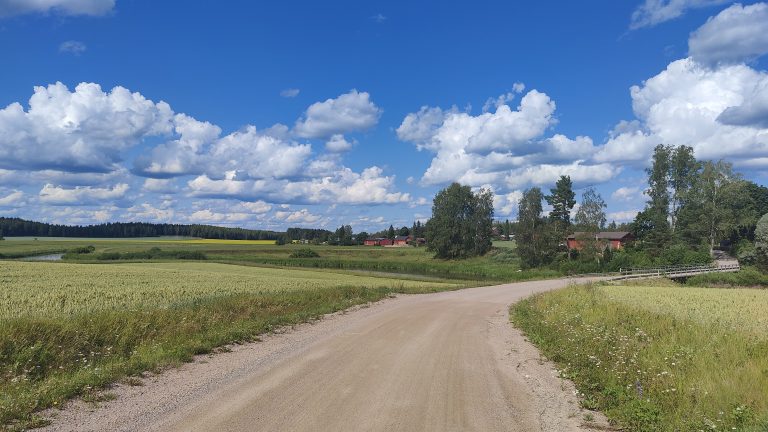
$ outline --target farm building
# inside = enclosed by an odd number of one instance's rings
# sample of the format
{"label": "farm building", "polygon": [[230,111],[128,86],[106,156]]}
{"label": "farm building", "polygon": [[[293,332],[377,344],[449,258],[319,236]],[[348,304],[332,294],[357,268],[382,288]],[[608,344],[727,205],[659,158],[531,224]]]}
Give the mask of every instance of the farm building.
{"label": "farm building", "polygon": [[[376,237],[378,238],[373,238],[365,239],[365,241],[363,241],[363,245],[368,246],[384,246],[388,244],[393,244],[391,243],[387,243],[392,241],[392,240],[382,237]],[[381,242],[386,242],[384,243]]]}
{"label": "farm building", "polygon": [[634,236],[629,232],[599,232],[594,234],[583,232],[576,232],[567,237],[567,246],[570,251],[571,249],[580,250],[583,248],[583,241],[594,235],[594,239],[602,244],[612,250],[620,250],[624,248],[628,242],[634,240]]}
{"label": "farm building", "polygon": [[408,245],[410,238],[410,236],[395,236],[393,245],[398,246],[404,246]]}
{"label": "farm building", "polygon": [[364,241],[364,245],[367,246],[390,246],[394,244],[394,242],[392,239],[384,238],[370,238],[365,240]]}
{"label": "farm building", "polygon": [[411,245],[418,246],[426,244],[426,240],[423,238],[417,238],[414,240],[413,236],[397,236],[393,239],[383,238],[371,238],[364,240],[363,244],[366,246],[404,246]]}

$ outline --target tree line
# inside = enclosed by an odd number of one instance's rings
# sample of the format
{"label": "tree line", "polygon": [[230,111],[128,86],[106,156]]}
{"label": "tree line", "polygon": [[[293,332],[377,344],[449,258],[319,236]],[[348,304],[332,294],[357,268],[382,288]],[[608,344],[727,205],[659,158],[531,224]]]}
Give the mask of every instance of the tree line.
{"label": "tree line", "polygon": [[18,218],[12,218],[0,217],[0,235],[9,236],[52,237],[79,237],[114,238],[172,236],[193,237],[216,239],[251,240],[277,240],[284,237],[286,233],[271,231],[221,227],[206,225],[162,224],[135,222],[114,222],[92,225],[62,225],[31,221]]}
{"label": "tree line", "polygon": [[355,234],[350,225],[344,225],[333,231],[315,228],[288,228],[285,232],[212,226],[208,225],[162,224],[138,222],[114,222],[91,225],[65,225],[31,221],[18,218],[0,217],[0,240],[4,236],[57,237],[127,238],[168,236],[193,237],[216,239],[251,240],[274,240],[281,244],[296,240],[304,241],[314,244],[347,245],[362,245],[366,239],[373,237],[393,238],[398,235],[424,237],[426,228],[420,221],[415,221],[411,228],[404,226],[396,230],[392,225],[387,229],[371,234],[364,231]]}

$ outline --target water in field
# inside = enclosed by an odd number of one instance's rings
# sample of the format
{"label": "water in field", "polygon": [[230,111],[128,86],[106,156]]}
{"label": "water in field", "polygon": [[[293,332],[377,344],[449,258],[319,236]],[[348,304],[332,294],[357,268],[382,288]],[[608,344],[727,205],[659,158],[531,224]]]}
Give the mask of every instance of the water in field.
{"label": "water in field", "polygon": [[56,254],[52,254],[32,256],[23,258],[23,260],[28,261],[61,261],[64,254],[62,253],[58,253]]}

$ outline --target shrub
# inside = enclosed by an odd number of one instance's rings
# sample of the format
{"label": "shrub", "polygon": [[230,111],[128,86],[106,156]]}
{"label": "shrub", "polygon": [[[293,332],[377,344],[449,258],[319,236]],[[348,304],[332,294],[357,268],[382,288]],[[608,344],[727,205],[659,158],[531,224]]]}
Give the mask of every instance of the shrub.
{"label": "shrub", "polygon": [[519,259],[517,253],[513,249],[509,248],[501,248],[496,250],[490,258],[492,261],[500,263],[509,264],[516,263]]}
{"label": "shrub", "polygon": [[303,248],[295,250],[290,254],[290,258],[316,258],[320,256],[314,249],[308,248]]}
{"label": "shrub", "polygon": [[99,260],[116,260],[120,259],[121,255],[120,253],[116,252],[103,252],[95,257]]}
{"label": "shrub", "polygon": [[612,253],[611,259],[606,262],[605,266],[605,270],[609,272],[617,272],[623,269],[627,269],[635,266],[632,255],[624,251],[617,251]]}
{"label": "shrub", "polygon": [[95,247],[92,245],[88,245],[90,246],[76,247],[68,250],[68,253],[77,254],[87,254],[91,253],[95,251]]}
{"label": "shrub", "polygon": [[596,273],[600,272],[600,267],[596,260],[571,259],[573,260],[565,260],[561,262],[558,267],[559,271],[565,274],[573,274]]}
{"label": "shrub", "polygon": [[746,239],[742,239],[736,246],[735,249],[737,258],[740,265],[757,265],[757,257],[755,247],[753,243]]}
{"label": "shrub", "polygon": [[681,244],[675,244],[663,250],[659,258],[658,264],[663,265],[682,265],[705,264],[711,262],[711,257],[707,251],[695,250],[690,249],[687,245]]}
{"label": "shrub", "polygon": [[95,257],[99,260],[140,260],[163,259],[203,260],[207,260],[207,256],[202,252],[198,251],[179,250],[173,251],[164,251],[157,247],[154,247],[146,251],[128,252],[121,253],[117,252],[109,252],[101,253]]}
{"label": "shrub", "polygon": [[703,286],[715,286],[738,287],[768,287],[768,275],[763,274],[755,268],[751,267],[747,267],[737,272],[727,273],[711,273],[699,275],[688,279],[686,285]]}

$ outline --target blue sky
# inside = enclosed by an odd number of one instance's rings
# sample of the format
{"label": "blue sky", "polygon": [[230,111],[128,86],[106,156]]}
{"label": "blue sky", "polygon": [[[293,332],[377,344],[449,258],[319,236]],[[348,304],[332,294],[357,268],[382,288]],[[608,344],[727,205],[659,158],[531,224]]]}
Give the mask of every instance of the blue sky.
{"label": "blue sky", "polygon": [[4,56],[0,76],[0,215],[74,224],[119,221],[189,222],[273,229],[300,226],[334,227],[343,224],[370,231],[429,217],[433,194],[452,181],[495,190],[497,217],[514,219],[520,192],[531,186],[549,189],[560,174],[571,175],[578,188],[596,186],[608,203],[609,220],[628,221],[644,206],[644,173],[650,152],[657,143],[693,146],[699,159],[729,159],[748,178],[764,185],[768,160],[768,78],[764,54],[768,52],[768,4],[717,0],[644,0],[613,2],[350,2],[154,2],[134,0],[0,0],[0,50]]}

